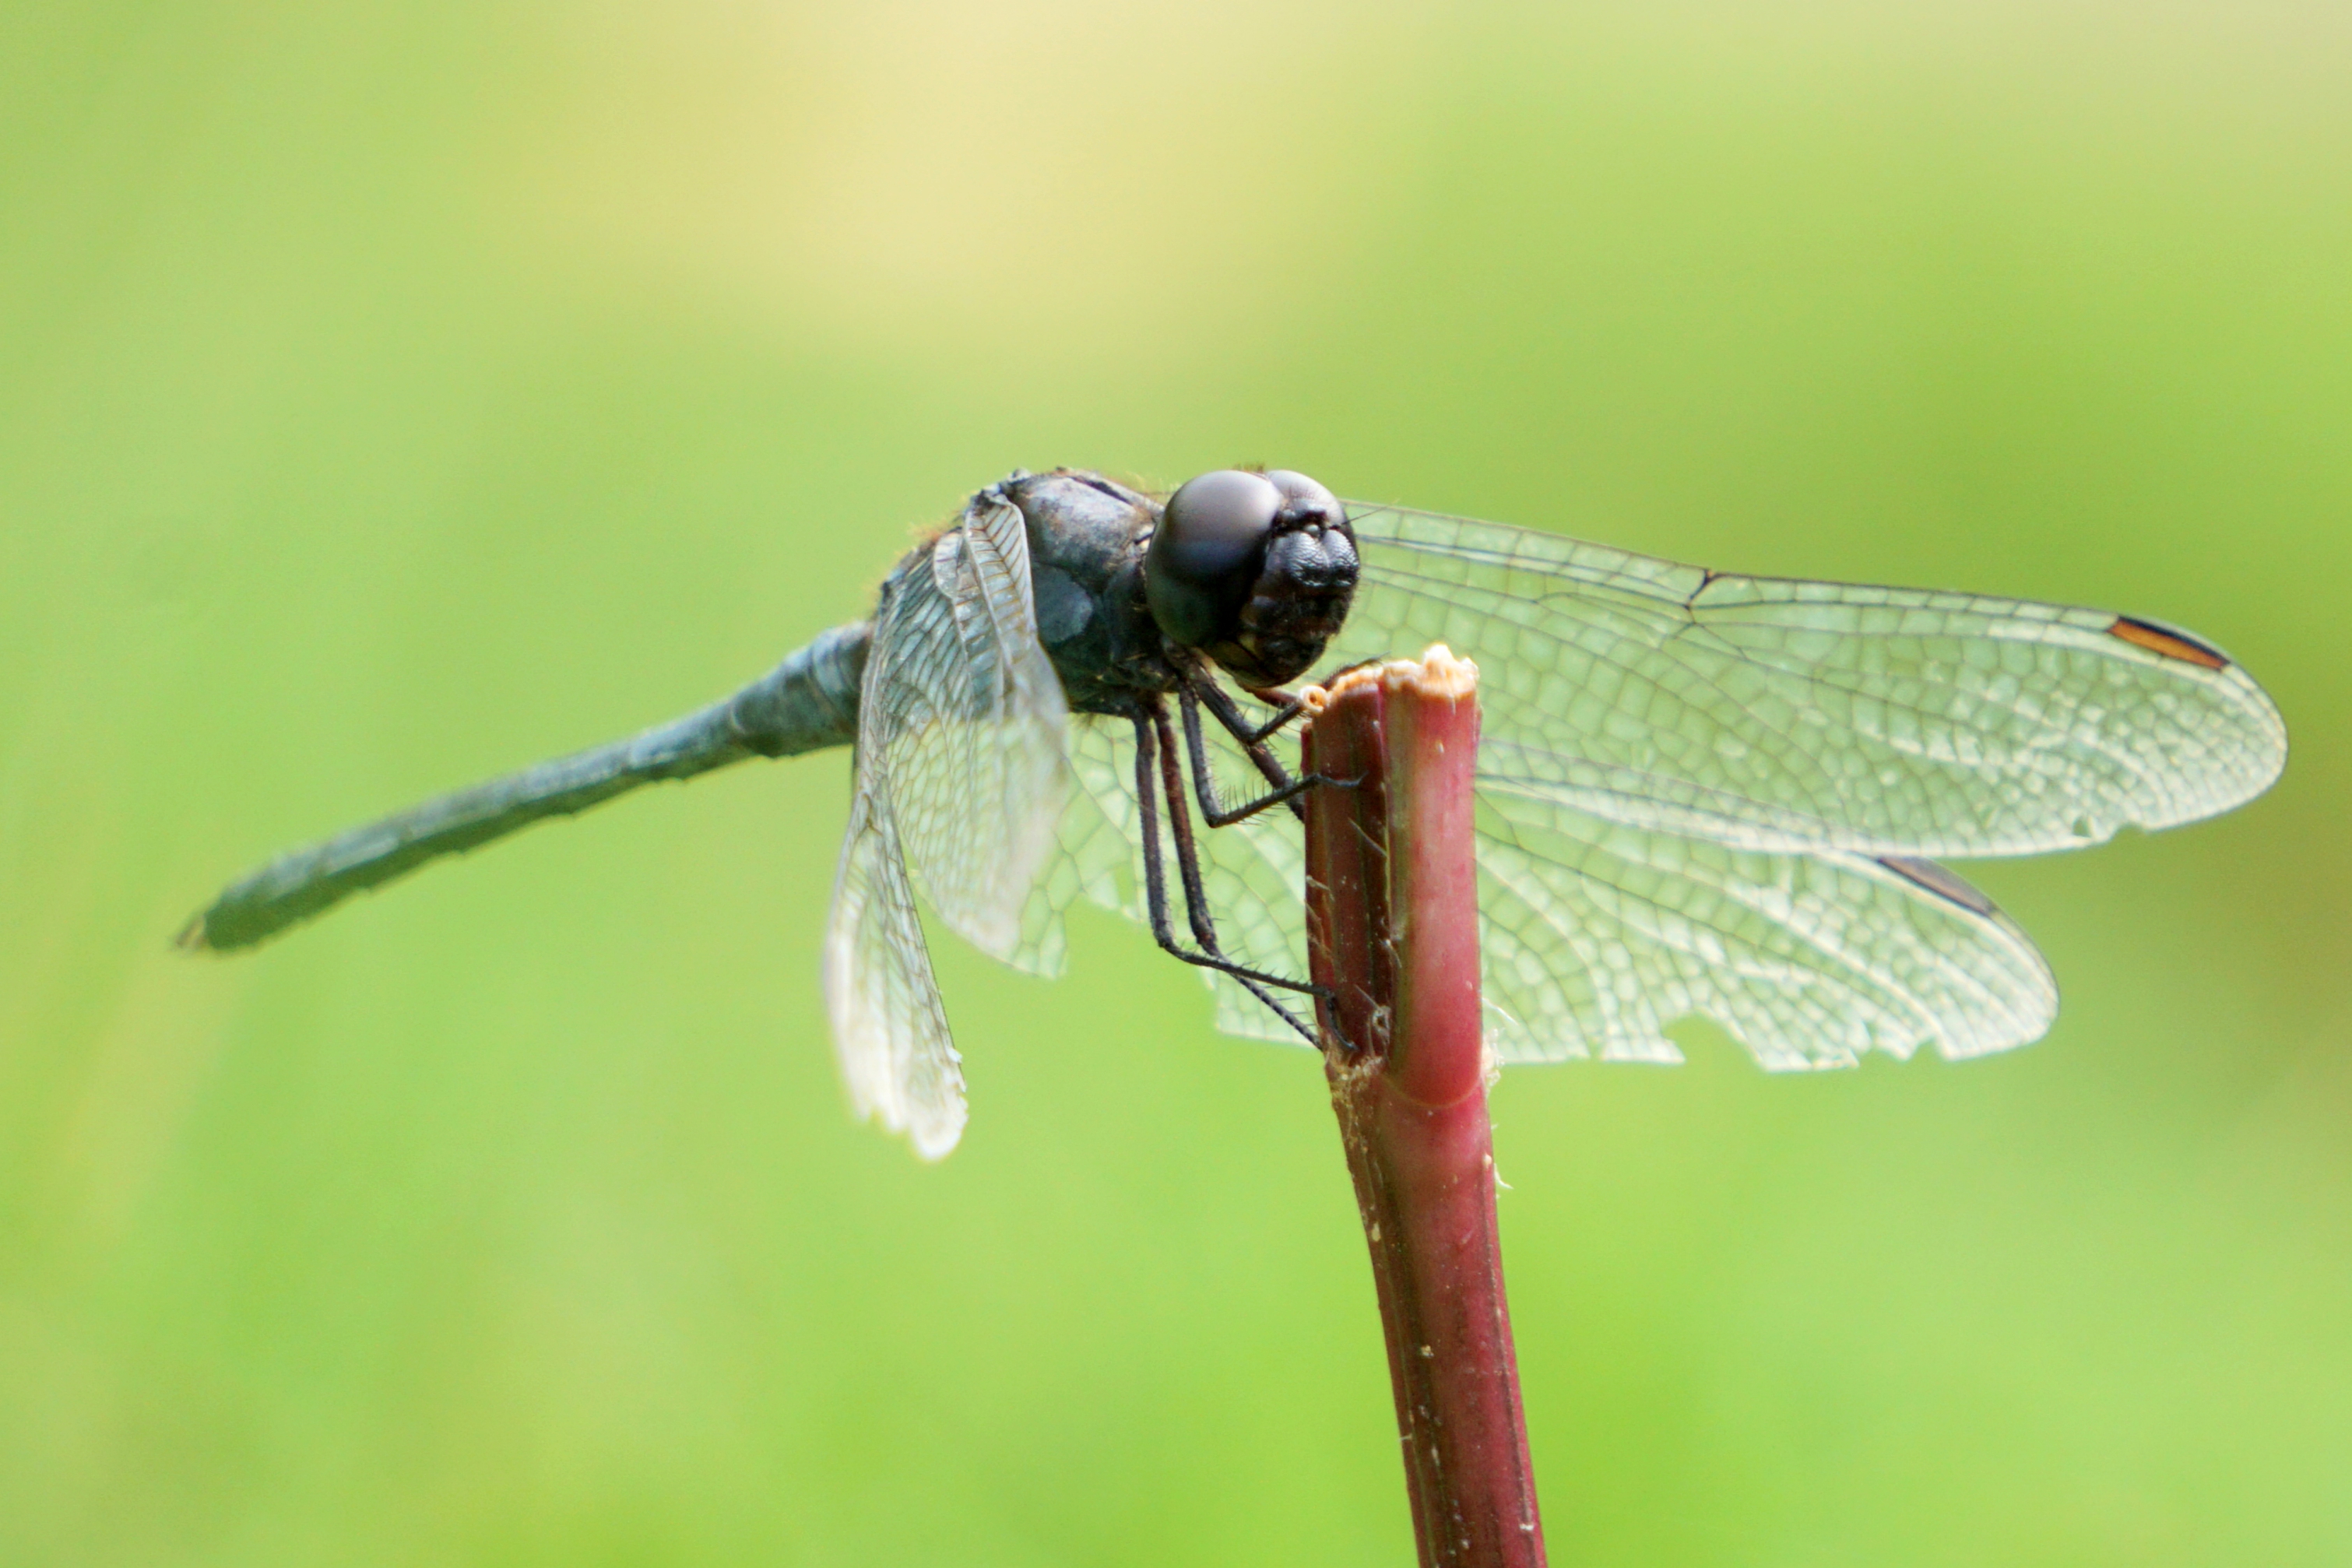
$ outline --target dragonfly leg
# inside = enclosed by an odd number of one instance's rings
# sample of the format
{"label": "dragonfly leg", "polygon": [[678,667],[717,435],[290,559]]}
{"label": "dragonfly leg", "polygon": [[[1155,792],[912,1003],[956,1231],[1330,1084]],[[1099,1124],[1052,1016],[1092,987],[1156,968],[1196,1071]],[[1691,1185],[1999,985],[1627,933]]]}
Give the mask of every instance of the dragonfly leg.
{"label": "dragonfly leg", "polygon": [[[1251,729],[1238,709],[1214,681],[1204,664],[1196,662],[1185,671],[1189,679],[1237,741],[1245,747],[1256,745],[1281,731],[1307,709],[1303,700],[1279,689],[1252,693],[1263,701],[1278,698],[1274,714],[1263,724]],[[1377,659],[1365,659],[1345,666],[1327,676],[1320,684],[1328,688],[1339,676],[1382,662]]]}
{"label": "dragonfly leg", "polygon": [[[1268,987],[1323,996],[1320,987],[1241,965],[1222,953],[1202,889],[1195,845],[1182,794],[1164,709],[1136,718],[1136,784],[1144,859],[1147,909],[1155,940],[1163,950],[1184,962],[1228,974],[1313,1044],[1315,1035],[1271,994]],[[1170,916],[1160,852],[1158,805],[1163,794],[1170,803],[1171,827],[1191,928],[1202,952],[1189,951],[1176,939]]]}
{"label": "dragonfly leg", "polygon": [[[1253,729],[1234,731],[1235,739],[1245,746],[1262,743],[1285,729],[1305,710],[1306,703],[1298,698],[1286,692],[1276,691],[1257,694],[1262,698],[1276,695],[1282,699],[1272,716],[1264,723]],[[1227,698],[1223,705],[1238,721],[1240,716]],[[1222,699],[1225,695],[1219,690],[1216,695]],[[1213,681],[1204,681],[1213,689]]]}
{"label": "dragonfly leg", "polygon": [[[1291,700],[1269,724],[1253,729],[1229,698],[1209,679],[1190,679],[1178,691],[1193,778],[1193,789],[1204,820],[1211,827],[1221,827],[1244,820],[1273,806],[1286,804],[1303,819],[1304,809],[1297,798],[1320,784],[1352,788],[1357,781],[1334,779],[1321,774],[1292,775],[1263,742],[1286,725],[1302,710],[1302,705]],[[1262,797],[1228,809],[1219,805],[1198,711],[1206,705],[1275,788]]]}

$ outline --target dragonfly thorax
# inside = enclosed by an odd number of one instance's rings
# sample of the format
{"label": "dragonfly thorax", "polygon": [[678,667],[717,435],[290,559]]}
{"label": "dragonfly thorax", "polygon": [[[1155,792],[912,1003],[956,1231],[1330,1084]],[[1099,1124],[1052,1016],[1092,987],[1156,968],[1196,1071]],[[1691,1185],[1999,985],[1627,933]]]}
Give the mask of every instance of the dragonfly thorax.
{"label": "dragonfly thorax", "polygon": [[1038,635],[1061,680],[1068,706],[1073,711],[1126,715],[1134,710],[1136,693],[1171,690],[1177,680],[1144,597],[1144,552],[1161,512],[1150,496],[1088,471],[1062,469],[1040,474],[1016,473],[995,489],[1024,515]]}

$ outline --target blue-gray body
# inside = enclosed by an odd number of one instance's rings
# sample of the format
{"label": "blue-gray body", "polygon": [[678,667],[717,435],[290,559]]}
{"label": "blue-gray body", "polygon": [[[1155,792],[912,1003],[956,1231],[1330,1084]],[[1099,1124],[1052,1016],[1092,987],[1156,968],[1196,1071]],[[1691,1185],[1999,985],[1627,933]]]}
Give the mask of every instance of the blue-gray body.
{"label": "blue-gray body", "polygon": [[[394,879],[441,856],[461,852],[545,818],[573,815],[646,784],[684,779],[753,757],[782,757],[855,742],[871,620],[834,626],[732,696],[635,736],[527,768],[286,854],[229,887],[180,934],[183,946],[226,951],[254,945],[362,890]],[[1144,602],[1140,582],[1143,553],[1160,508],[1149,497],[1087,473],[1065,470],[1043,475],[1016,474],[993,489],[1021,508],[1026,522],[1038,627],[1074,710],[1124,714],[1139,690],[1167,690],[1175,679]],[[879,590],[886,600],[910,573],[930,569],[928,542],[901,560]]]}

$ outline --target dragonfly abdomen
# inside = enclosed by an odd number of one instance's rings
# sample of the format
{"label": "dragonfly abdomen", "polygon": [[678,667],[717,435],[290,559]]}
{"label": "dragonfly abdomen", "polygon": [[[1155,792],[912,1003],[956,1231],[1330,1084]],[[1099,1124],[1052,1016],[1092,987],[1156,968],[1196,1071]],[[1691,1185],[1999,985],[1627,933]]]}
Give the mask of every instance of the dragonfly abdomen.
{"label": "dragonfly abdomen", "polygon": [[573,815],[646,784],[689,777],[754,756],[781,757],[855,741],[859,689],[871,637],[871,623],[860,622],[830,629],[736,694],[694,713],[630,737],[430,800],[408,810],[285,855],[232,885],[179,933],[182,947],[224,951],[249,947],[327,910],[352,894],[405,874],[430,860],[467,850],[550,816]]}

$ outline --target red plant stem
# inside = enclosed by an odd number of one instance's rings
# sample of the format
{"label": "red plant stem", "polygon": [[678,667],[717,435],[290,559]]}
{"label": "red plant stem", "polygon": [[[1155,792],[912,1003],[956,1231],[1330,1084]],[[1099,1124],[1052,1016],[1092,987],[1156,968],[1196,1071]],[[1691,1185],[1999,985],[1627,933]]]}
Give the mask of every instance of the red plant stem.
{"label": "red plant stem", "polygon": [[1539,1568],[1545,1559],[1501,1268],[1481,1023],[1472,790],[1478,725],[1475,668],[1435,647],[1424,658],[1351,672],[1335,684],[1306,733],[1307,769],[1357,786],[1309,791],[1307,829],[1308,923],[1312,977],[1333,994],[1318,1007],[1327,1071],[1370,1249],[1391,1373],[1409,1497],[1423,1567]]}

